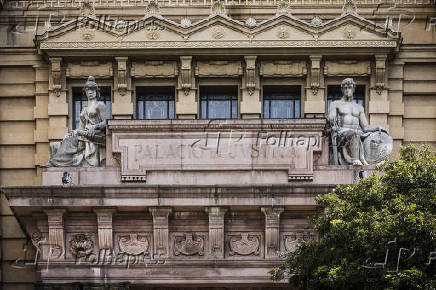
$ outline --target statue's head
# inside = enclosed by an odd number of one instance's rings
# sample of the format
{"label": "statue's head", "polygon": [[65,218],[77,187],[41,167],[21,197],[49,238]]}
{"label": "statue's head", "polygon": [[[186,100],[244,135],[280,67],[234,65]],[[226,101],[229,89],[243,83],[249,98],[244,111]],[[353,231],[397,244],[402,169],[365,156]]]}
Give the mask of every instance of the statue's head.
{"label": "statue's head", "polygon": [[100,95],[100,91],[97,84],[96,85],[95,79],[93,76],[89,76],[88,79],[83,88],[83,91],[89,100],[91,100],[99,97]]}
{"label": "statue's head", "polygon": [[341,86],[341,88],[344,98],[348,100],[352,100],[354,92],[356,85],[353,79],[351,78],[346,78],[342,81]]}

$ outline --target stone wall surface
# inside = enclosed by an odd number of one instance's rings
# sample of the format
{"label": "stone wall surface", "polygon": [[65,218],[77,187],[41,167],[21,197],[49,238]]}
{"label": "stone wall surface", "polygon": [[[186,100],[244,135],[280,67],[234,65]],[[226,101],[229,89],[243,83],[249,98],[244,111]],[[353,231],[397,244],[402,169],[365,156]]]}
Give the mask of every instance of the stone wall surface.
{"label": "stone wall surface", "polygon": [[[50,142],[59,141],[72,126],[72,87],[82,86],[88,74],[94,74],[99,85],[109,86],[112,93],[112,119],[135,119],[136,105],[135,86],[167,85],[176,86],[176,119],[196,119],[199,115],[198,87],[202,85],[238,85],[239,119],[259,119],[262,115],[262,86],[267,85],[301,85],[302,118],[322,118],[326,111],[327,85],[337,85],[347,75],[366,86],[366,115],[371,124],[384,126],[391,133],[394,143],[393,159],[400,145],[411,144],[436,144],[436,81],[435,4],[433,0],[411,1],[396,1],[396,7],[378,1],[356,0],[357,15],[348,12],[342,19],[343,1],[291,1],[290,8],[277,1],[224,1],[225,16],[220,15],[220,7],[211,9],[212,1],[158,1],[157,9],[146,1],[97,1],[89,7],[80,1],[1,1],[0,20],[0,186],[37,186],[19,190],[24,195],[8,200],[14,203],[12,211],[5,197],[1,198],[1,282],[4,289],[33,289],[33,282],[43,280],[55,282],[56,278],[66,276],[65,267],[73,264],[70,251],[64,263],[43,274],[29,267],[12,267],[14,259],[31,262],[35,249],[30,238],[33,233],[40,232],[43,238],[61,239],[64,247],[69,247],[70,238],[79,233],[89,234],[97,253],[100,241],[111,231],[114,249],[121,250],[118,240],[147,242],[150,255],[167,255],[172,273],[159,264],[148,268],[134,267],[128,271],[115,267],[107,273],[85,266],[76,272],[91,281],[108,275],[112,277],[132,277],[147,274],[150,278],[136,283],[161,283],[163,275],[196,275],[214,267],[211,250],[225,261],[208,275],[210,280],[196,280],[201,285],[219,284],[225,281],[244,284],[228,269],[237,269],[247,276],[253,276],[253,283],[264,283],[266,270],[274,264],[271,249],[291,249],[299,238],[311,238],[305,218],[316,210],[312,195],[329,191],[333,185],[354,182],[359,172],[345,167],[328,166],[328,143],[314,155],[312,172],[292,176],[293,170],[240,167],[236,170],[210,168],[199,173],[192,170],[154,170],[145,160],[146,175],[121,167],[121,155],[112,155],[112,132],[108,131],[108,166],[104,168],[51,168],[43,170],[38,166],[48,162]],[[134,206],[140,199],[125,200],[125,207],[117,208],[118,198],[109,198],[105,209],[115,209],[115,213],[95,212],[80,199],[71,199],[75,192],[57,199],[64,202],[65,213],[43,211],[44,200],[50,201],[52,193],[37,193],[37,188],[65,190],[60,184],[63,171],[71,171],[74,186],[89,188],[91,196],[102,194],[101,183],[110,188],[105,194],[117,192],[121,195],[124,188],[132,187],[129,194],[141,195],[142,187],[128,182],[138,180],[147,185],[210,186],[208,195],[199,203],[186,192],[186,199],[176,200],[169,192],[164,200],[169,211],[160,208],[158,192],[150,197],[156,210],[151,210],[149,205]],[[256,192],[238,201],[215,196],[211,188],[218,183],[260,186],[267,184],[303,186],[305,182],[318,186],[329,184],[325,189],[316,188],[300,193],[290,192],[288,197],[265,196]],[[91,29],[76,19],[89,15],[109,24],[138,21],[146,15],[154,15],[154,23],[124,36],[112,26],[107,31]],[[168,246],[156,247],[155,235],[165,237]],[[36,222],[35,228],[26,228],[27,218]],[[143,129],[131,127],[126,132],[137,134]],[[193,249],[186,251],[186,241],[192,239]],[[199,249],[201,244],[205,253],[185,254]],[[45,196],[34,204],[33,194]],[[241,250],[239,240],[252,246]],[[274,212],[272,206],[283,207],[283,212]],[[113,122],[114,136],[122,136],[115,126]],[[104,202],[107,198],[103,194],[95,202]],[[173,283],[190,283],[181,278]],[[58,236],[62,227],[66,236]]]}

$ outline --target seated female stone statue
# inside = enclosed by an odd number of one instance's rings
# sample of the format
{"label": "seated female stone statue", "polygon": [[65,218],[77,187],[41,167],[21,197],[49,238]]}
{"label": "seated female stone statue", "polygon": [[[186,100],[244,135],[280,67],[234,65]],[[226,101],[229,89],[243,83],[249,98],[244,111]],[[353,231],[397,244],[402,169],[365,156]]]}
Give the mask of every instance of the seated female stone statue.
{"label": "seated female stone statue", "polygon": [[106,108],[104,103],[99,101],[100,91],[93,76],[90,76],[84,86],[83,91],[88,100],[87,106],[83,108],[80,114],[80,123],[79,128],[68,133],[61,142],[55,142],[50,145],[50,161],[43,167],[62,166],[105,166],[105,134],[106,122],[105,118],[106,114]]}

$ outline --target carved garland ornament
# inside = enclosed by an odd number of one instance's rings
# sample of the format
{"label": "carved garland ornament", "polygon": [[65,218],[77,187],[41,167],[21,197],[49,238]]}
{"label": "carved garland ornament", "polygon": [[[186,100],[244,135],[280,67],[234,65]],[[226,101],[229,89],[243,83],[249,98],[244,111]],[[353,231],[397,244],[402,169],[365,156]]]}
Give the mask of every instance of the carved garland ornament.
{"label": "carved garland ornament", "polygon": [[178,256],[179,255],[184,255],[189,256],[196,255],[203,256],[204,254],[204,237],[197,235],[194,236],[192,233],[187,233],[183,235],[185,236],[176,236],[174,239],[174,255]]}
{"label": "carved garland ornament", "polygon": [[91,254],[92,254],[94,247],[94,243],[90,237],[88,235],[84,234],[74,234],[70,241],[70,249],[72,254],[77,258],[87,257]]}
{"label": "carved garland ornament", "polygon": [[132,255],[137,255],[148,252],[149,244],[149,243],[146,236],[137,234],[130,234],[127,236],[120,236],[118,241],[120,252],[125,253]]}
{"label": "carved garland ornament", "polygon": [[229,244],[230,248],[229,254],[232,255],[238,254],[239,255],[259,255],[259,250],[260,242],[259,237],[250,235],[247,233],[243,233],[239,236],[235,236],[231,237]]}

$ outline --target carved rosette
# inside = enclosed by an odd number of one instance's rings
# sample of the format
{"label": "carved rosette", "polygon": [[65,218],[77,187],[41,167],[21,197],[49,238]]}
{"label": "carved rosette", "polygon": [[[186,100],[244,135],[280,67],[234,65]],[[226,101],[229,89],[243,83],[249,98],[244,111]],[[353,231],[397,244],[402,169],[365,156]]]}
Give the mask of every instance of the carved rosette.
{"label": "carved rosette", "polygon": [[94,243],[91,238],[88,235],[84,234],[74,234],[70,241],[70,250],[73,256],[77,258],[87,257],[92,254],[92,253],[94,249]]}
{"label": "carved rosette", "polygon": [[230,250],[229,253],[231,255],[245,255],[243,256],[250,255],[259,255],[260,241],[259,237],[258,236],[250,235],[247,233],[240,233],[242,234],[237,236],[233,236],[230,238],[229,245]]}
{"label": "carved rosette", "polygon": [[129,254],[130,255],[137,255],[148,252],[149,244],[149,242],[146,236],[137,234],[131,234],[123,236],[125,235],[119,237],[118,245],[119,245],[120,252]]}
{"label": "carved rosette", "polygon": [[175,236],[174,239],[174,255],[178,256],[180,255],[184,255],[189,256],[196,255],[203,256],[204,254],[204,247],[205,241],[203,236],[199,235],[194,235],[191,233],[186,233],[182,236]]}

